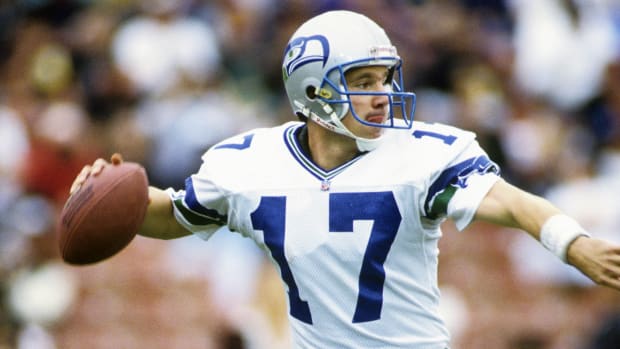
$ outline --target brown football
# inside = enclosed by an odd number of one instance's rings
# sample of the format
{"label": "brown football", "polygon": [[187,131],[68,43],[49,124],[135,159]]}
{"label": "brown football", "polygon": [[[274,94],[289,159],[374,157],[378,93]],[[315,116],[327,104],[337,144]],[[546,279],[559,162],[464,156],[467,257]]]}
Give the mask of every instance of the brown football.
{"label": "brown football", "polygon": [[132,162],[125,162],[118,164],[107,164],[98,175],[88,177],[81,187],[67,201],[61,212],[58,223],[58,242],[61,255],[64,261],[71,264],[81,265],[99,262],[114,255],[123,249],[132,241],[142,224],[145,217],[148,204],[148,180],[145,169],[140,165]]}

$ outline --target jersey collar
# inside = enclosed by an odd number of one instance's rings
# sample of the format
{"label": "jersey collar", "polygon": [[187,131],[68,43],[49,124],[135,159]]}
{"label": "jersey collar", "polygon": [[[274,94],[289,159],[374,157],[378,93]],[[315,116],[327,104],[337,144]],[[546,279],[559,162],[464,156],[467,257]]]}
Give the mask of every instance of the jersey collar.
{"label": "jersey collar", "polygon": [[304,147],[300,136],[302,132],[306,132],[305,128],[305,124],[296,124],[287,128],[284,133],[284,141],[291,154],[296,161],[312,175],[323,182],[327,181],[328,182],[363,157],[364,153],[363,153],[343,164],[331,170],[326,170],[314,163],[308,154],[307,146]]}

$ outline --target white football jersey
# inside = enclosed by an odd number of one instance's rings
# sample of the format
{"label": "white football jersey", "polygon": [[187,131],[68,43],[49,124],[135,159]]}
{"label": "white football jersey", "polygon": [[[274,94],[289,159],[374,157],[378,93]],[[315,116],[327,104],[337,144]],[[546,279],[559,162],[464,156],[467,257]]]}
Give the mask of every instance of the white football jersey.
{"label": "white football jersey", "polygon": [[314,164],[302,150],[297,137],[304,124],[298,122],[292,122],[273,128],[257,129],[226,140],[212,147],[203,157],[203,164],[198,172],[187,179],[185,190],[169,190],[178,222],[207,240],[222,225],[252,239],[265,250],[279,270],[288,296],[289,314],[294,348],[422,348],[443,349],[448,346],[449,335],[438,313],[439,293],[437,277],[439,224],[449,216],[460,230],[469,224],[481,200],[498,178],[498,169],[478,144],[473,133],[444,125],[416,122],[411,130],[386,129],[383,142],[377,149],[361,155],[337,168],[327,171]]}

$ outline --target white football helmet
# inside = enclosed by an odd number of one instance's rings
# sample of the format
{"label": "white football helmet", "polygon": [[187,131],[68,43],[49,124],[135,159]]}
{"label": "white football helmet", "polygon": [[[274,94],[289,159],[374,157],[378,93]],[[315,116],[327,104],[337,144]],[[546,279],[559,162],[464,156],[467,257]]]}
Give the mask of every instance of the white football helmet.
{"label": "white football helmet", "polygon": [[[385,32],[380,26],[366,16],[354,12],[341,10],[327,12],[312,18],[303,24],[292,36],[285,50],[282,69],[285,88],[294,112],[302,118],[308,118],[332,131],[354,138],[360,151],[367,151],[375,149],[382,137],[370,139],[356,136],[343,125],[341,120],[349,111],[361,123],[372,126],[390,128],[411,128],[415,104],[415,93],[403,92],[402,73],[401,69],[402,61]],[[380,65],[388,67],[390,72],[387,83],[392,85],[383,92],[353,92],[348,90],[344,73],[351,68]],[[358,94],[373,95],[386,95],[389,99],[389,115],[385,123],[371,123],[358,116],[351,104],[349,96]]]}

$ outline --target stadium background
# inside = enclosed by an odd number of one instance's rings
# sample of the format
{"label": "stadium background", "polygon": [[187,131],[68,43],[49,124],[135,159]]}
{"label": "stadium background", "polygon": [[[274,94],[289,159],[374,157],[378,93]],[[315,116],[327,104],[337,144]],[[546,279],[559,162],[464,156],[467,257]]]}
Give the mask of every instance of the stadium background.
{"label": "stadium background", "polygon": [[[153,185],[181,187],[184,177],[198,167],[200,154],[215,141],[250,128],[277,124],[293,118],[282,88],[280,61],[283,47],[297,25],[319,11],[341,8],[361,11],[383,24],[405,60],[406,88],[418,93],[417,119],[450,123],[477,132],[481,143],[501,166],[505,177],[524,188],[543,195],[580,220],[596,236],[620,241],[620,4],[613,0],[406,1],[304,0],[99,0],[4,0],[0,5],[0,348],[39,349],[104,348],[286,348],[287,330],[283,292],[275,271],[247,240],[220,233],[207,245],[192,237],[167,243],[138,237],[128,249],[105,263],[79,268],[62,265],[55,247],[54,225],[71,181],[84,164],[117,151],[147,167]],[[618,347],[620,294],[591,284],[520,233],[477,224],[460,234],[448,223],[441,244],[440,284],[445,299],[442,308],[453,335],[453,347],[464,349],[601,349]],[[602,332],[617,339],[598,339]]]}

